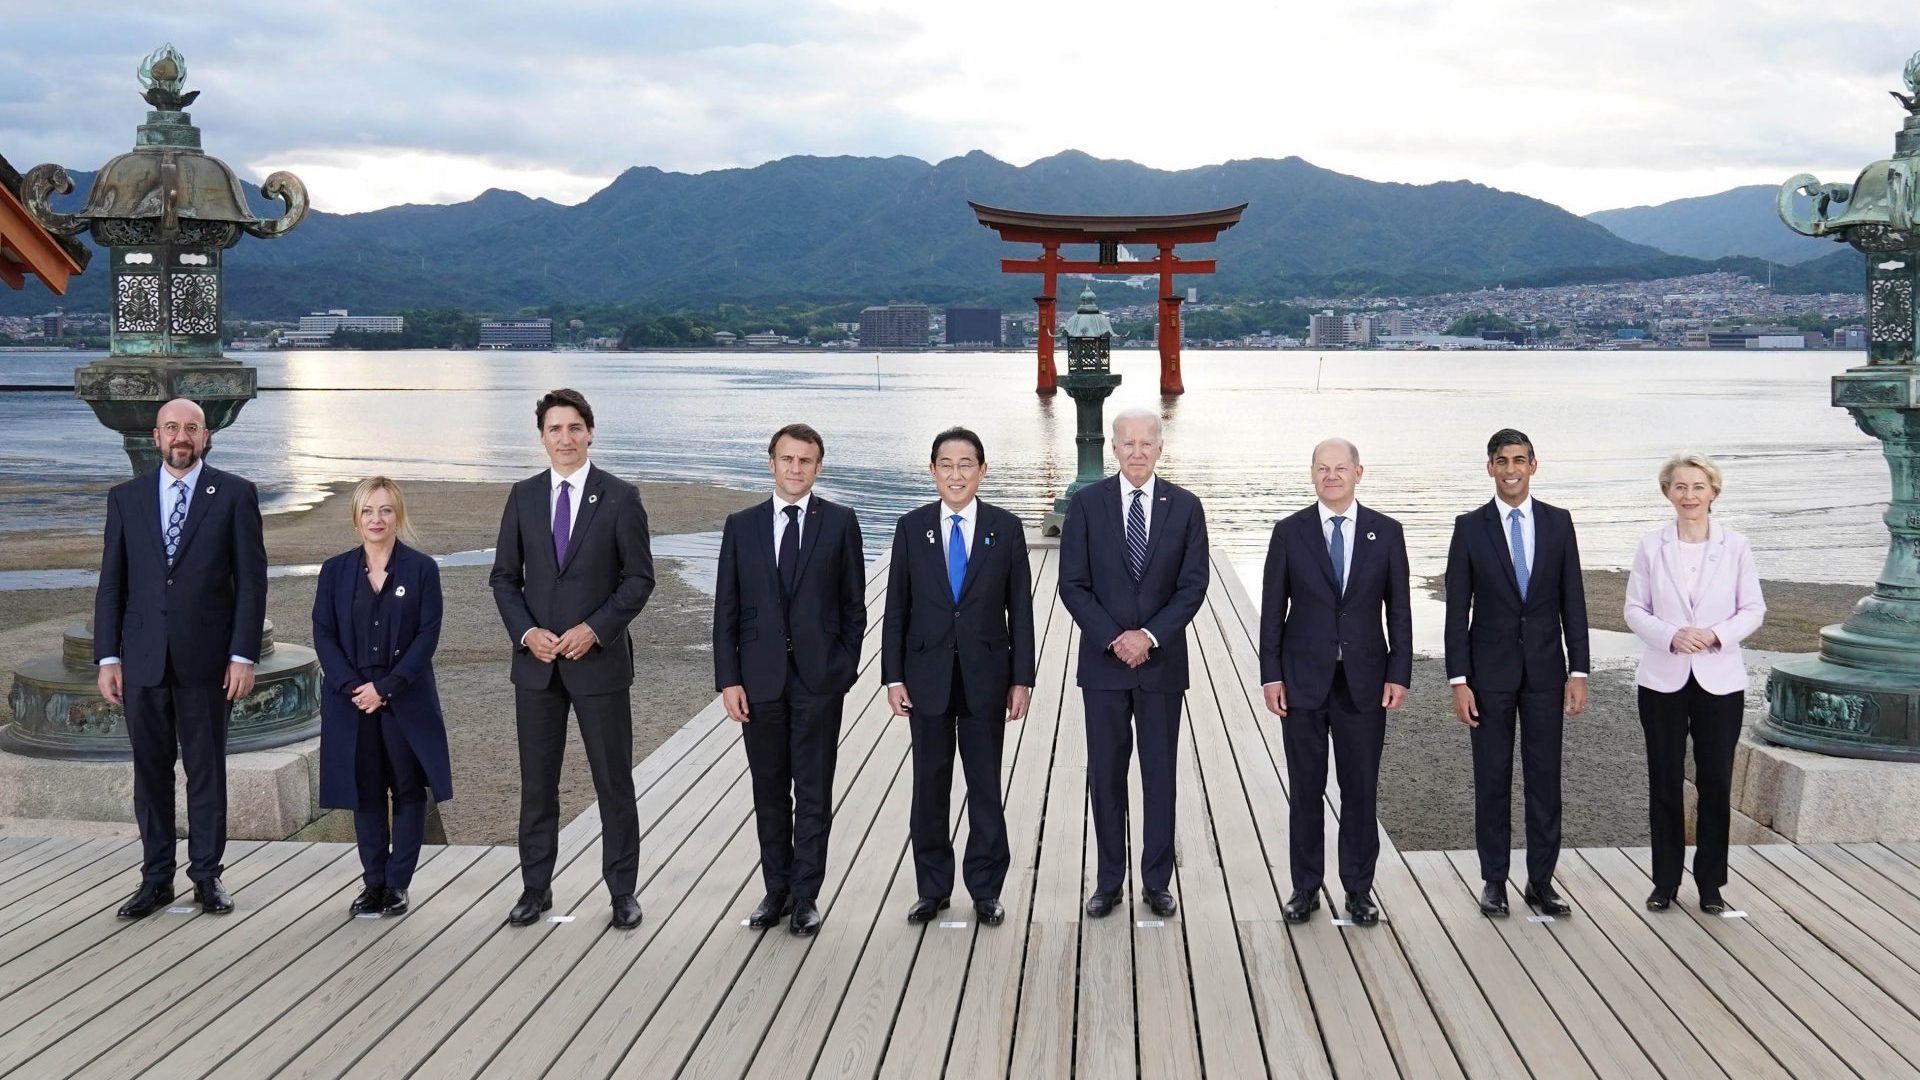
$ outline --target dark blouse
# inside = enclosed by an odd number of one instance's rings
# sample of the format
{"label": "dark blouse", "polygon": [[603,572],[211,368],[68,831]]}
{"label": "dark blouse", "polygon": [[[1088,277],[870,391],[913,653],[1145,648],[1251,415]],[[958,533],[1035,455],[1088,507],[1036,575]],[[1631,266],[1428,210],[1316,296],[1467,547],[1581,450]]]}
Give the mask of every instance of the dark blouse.
{"label": "dark blouse", "polygon": [[364,549],[358,561],[358,574],[352,608],[352,614],[356,654],[351,658],[362,679],[372,682],[387,696],[387,690],[377,685],[388,674],[390,658],[385,654],[386,628],[392,616],[394,605],[391,598],[393,581],[390,567],[384,588],[377,592],[372,588]]}

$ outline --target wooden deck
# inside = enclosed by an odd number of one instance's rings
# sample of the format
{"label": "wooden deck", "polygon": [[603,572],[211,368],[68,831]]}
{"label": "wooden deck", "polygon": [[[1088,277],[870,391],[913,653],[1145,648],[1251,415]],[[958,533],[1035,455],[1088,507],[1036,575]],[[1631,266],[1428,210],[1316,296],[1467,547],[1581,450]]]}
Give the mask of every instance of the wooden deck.
{"label": "wooden deck", "polygon": [[[645,923],[631,934],[608,930],[593,811],[564,832],[554,921],[518,930],[502,924],[519,888],[513,849],[431,848],[412,887],[413,912],[400,920],[348,919],[358,860],[345,845],[233,842],[226,877],[238,911],[216,919],[186,904],[131,925],[111,915],[134,881],[137,843],[0,836],[0,1076],[271,1077],[1064,1076],[1815,1077],[1920,1076],[1920,844],[1737,849],[1727,895],[1745,918],[1702,917],[1691,905],[1649,914],[1646,852],[1608,849],[1567,852],[1559,879],[1577,914],[1554,922],[1479,917],[1473,855],[1383,850],[1377,888],[1386,919],[1378,928],[1285,924],[1287,783],[1277,727],[1259,712],[1252,603],[1224,563],[1199,620],[1181,758],[1176,917],[1157,922],[1131,899],[1126,915],[1091,921],[1078,912],[1092,872],[1081,704],[1069,677],[1073,627],[1055,598],[1055,552],[1035,549],[1042,668],[1033,713],[1007,740],[1004,785],[1014,857],[1004,926],[977,928],[961,895],[950,923],[911,928],[902,917],[915,892],[906,828],[911,771],[906,726],[888,721],[869,635],[841,749],[823,931],[811,941],[741,925],[760,892],[745,757],[716,702],[637,768]],[[884,567],[868,586],[876,627]]]}

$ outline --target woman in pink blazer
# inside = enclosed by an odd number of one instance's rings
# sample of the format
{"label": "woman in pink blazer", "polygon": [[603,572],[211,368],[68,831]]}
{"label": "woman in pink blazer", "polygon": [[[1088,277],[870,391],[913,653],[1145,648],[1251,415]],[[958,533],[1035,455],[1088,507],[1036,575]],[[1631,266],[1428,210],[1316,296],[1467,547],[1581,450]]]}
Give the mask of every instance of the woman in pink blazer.
{"label": "woman in pink blazer", "polygon": [[1706,455],[1680,454],[1665,462],[1659,473],[1660,488],[1676,509],[1676,521],[1644,536],[1638,547],[1626,591],[1625,621],[1646,646],[1637,674],[1639,710],[1647,747],[1654,888],[1646,903],[1651,910],[1666,910],[1680,886],[1685,844],[1683,809],[1684,760],[1688,733],[1692,731],[1698,800],[1694,873],[1702,911],[1718,914],[1726,909],[1719,890],[1726,883],[1732,764],[1742,725],[1747,675],[1739,643],[1762,625],[1765,607],[1751,549],[1743,535],[1710,521],[1711,506],[1723,488],[1720,468]]}

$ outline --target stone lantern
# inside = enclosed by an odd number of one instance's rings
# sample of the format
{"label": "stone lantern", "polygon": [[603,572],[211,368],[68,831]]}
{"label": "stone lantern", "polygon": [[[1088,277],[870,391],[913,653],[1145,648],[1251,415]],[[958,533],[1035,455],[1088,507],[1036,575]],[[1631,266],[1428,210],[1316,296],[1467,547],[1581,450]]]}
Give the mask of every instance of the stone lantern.
{"label": "stone lantern", "polygon": [[[137,71],[151,110],[137,132],[134,149],[111,160],[97,173],[83,209],[70,215],[52,210],[50,196],[72,192],[72,180],[60,165],[38,165],[22,179],[26,207],[49,232],[69,236],[85,231],[109,253],[112,294],[110,355],[75,371],[75,390],[103,424],[119,433],[136,476],[160,466],[152,435],[160,405],[179,396],[201,404],[212,433],[227,427],[256,392],[255,370],[222,356],[223,288],[221,255],[245,234],[268,239],[283,236],[302,220],[308,203],[303,183],[289,172],[273,173],[262,186],[263,194],[283,201],[285,215],[264,220],[251,213],[239,182],[227,164],[202,152],[199,130],[184,110],[199,94],[183,91],[187,71],[182,55],[168,44],[147,57]],[[110,759],[131,757],[123,711],[96,694],[91,628],[84,621],[67,629],[60,654],[29,658],[18,665],[9,698],[15,722],[0,728],[0,750],[44,758]],[[230,754],[280,746],[317,736],[320,670],[312,649],[277,643],[270,622],[265,626],[253,693],[232,708],[228,746]]]}
{"label": "stone lantern", "polygon": [[1058,385],[1075,400],[1077,416],[1076,444],[1078,469],[1076,478],[1043,521],[1043,535],[1059,535],[1071,496],[1105,476],[1103,402],[1121,382],[1121,376],[1110,371],[1112,328],[1109,318],[1099,311],[1094,292],[1089,288],[1082,291],[1076,313],[1068,319],[1063,331],[1068,350],[1068,373],[1058,379]]}
{"label": "stone lantern", "polygon": [[1909,93],[1893,93],[1908,113],[1891,158],[1868,165],[1853,184],[1823,184],[1806,173],[1786,181],[1779,194],[1779,216],[1798,233],[1847,243],[1867,256],[1868,363],[1833,377],[1831,404],[1848,410],[1863,431],[1881,441],[1892,479],[1891,502],[1884,519],[1892,540],[1873,594],[1862,599],[1848,620],[1822,629],[1819,655],[1785,660],[1774,668],[1768,683],[1769,716],[1756,728],[1762,737],[1783,745],[1844,756],[1920,762],[1920,472],[1920,365],[1916,365],[1916,337],[1920,330],[1920,132],[1920,53],[1916,53],[1903,72]]}

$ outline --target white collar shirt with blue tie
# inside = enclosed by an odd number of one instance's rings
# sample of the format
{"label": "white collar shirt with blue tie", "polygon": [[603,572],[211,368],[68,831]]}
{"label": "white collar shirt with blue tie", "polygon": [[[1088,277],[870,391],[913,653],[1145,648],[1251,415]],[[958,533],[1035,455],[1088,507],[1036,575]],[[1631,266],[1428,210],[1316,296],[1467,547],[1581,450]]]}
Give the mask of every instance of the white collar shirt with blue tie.
{"label": "white collar shirt with blue tie", "polygon": [[1521,538],[1524,548],[1522,555],[1530,577],[1534,564],[1536,530],[1535,526],[1534,503],[1530,495],[1517,507],[1512,507],[1498,499],[1494,499],[1492,505],[1500,521],[1502,535],[1506,538],[1510,559],[1513,555],[1512,516],[1516,510],[1519,514]]}
{"label": "white collar shirt with blue tie", "polygon": [[1121,497],[1120,506],[1123,529],[1133,501],[1132,492],[1139,489],[1143,494],[1140,500],[1146,520],[1147,537],[1151,537],[1152,520],[1154,509],[1154,498],[1157,475],[1150,475],[1146,482],[1136,488],[1122,472],[1119,476]]}
{"label": "white collar shirt with blue tie", "polygon": [[[975,544],[975,534],[979,503],[977,497],[970,500],[966,506],[957,512],[959,516],[964,550],[970,555]],[[943,500],[940,504],[940,527],[937,531],[942,549],[943,561],[948,555],[955,512]]]}
{"label": "white collar shirt with blue tie", "polygon": [[164,542],[170,518],[175,508],[176,495],[173,489],[176,480],[184,483],[185,509],[190,510],[191,502],[199,486],[199,481],[204,469],[204,459],[200,459],[185,475],[177,478],[164,466],[159,471],[159,529]]}
{"label": "white collar shirt with blue tie", "polygon": [[1355,526],[1359,505],[1356,499],[1345,510],[1337,512],[1322,501],[1317,502],[1324,544],[1330,556],[1332,545],[1334,526],[1332,520],[1336,515],[1344,518],[1340,526],[1344,543],[1344,556],[1339,579],[1343,586],[1350,580],[1356,537]]}

